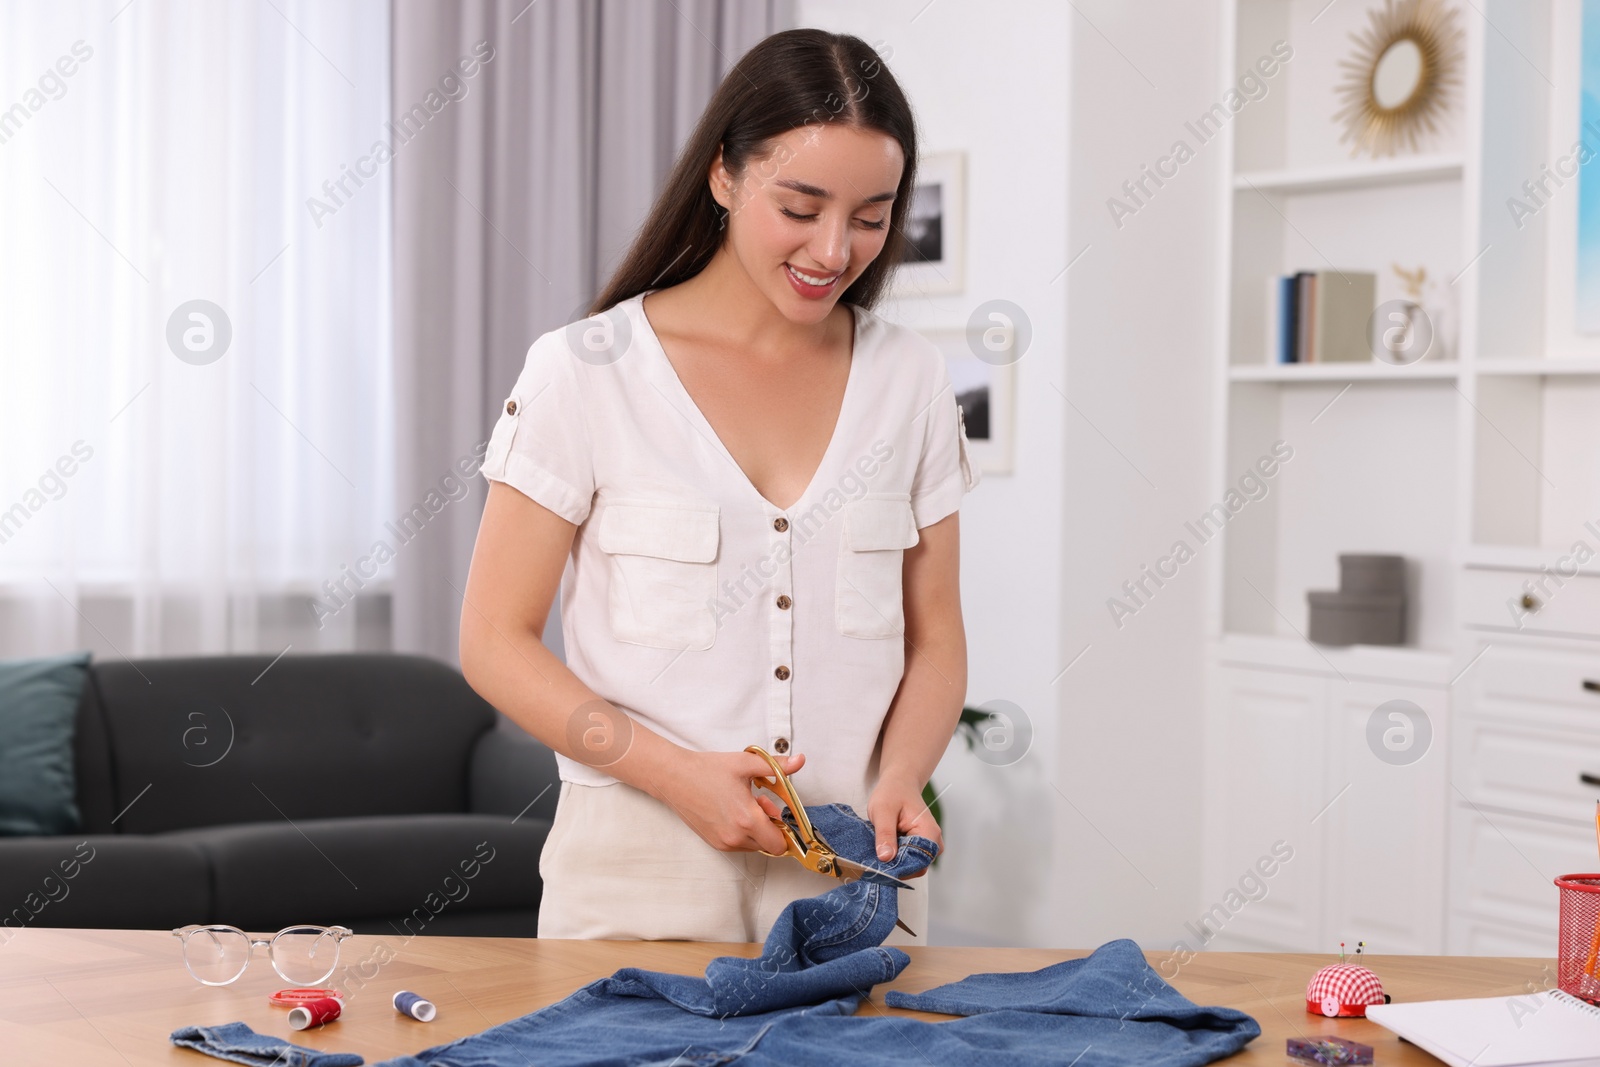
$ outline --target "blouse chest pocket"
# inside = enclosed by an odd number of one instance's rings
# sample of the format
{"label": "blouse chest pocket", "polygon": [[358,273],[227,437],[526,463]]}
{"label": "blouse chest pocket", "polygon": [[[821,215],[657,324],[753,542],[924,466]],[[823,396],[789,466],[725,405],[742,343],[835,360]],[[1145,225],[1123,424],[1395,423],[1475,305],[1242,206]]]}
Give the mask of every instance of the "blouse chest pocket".
{"label": "blouse chest pocket", "polygon": [[599,547],[610,559],[609,617],[613,636],[623,642],[679,650],[703,650],[712,647],[716,633],[714,606],[719,538],[719,507],[713,504],[615,503],[609,503],[599,521]]}
{"label": "blouse chest pocket", "polygon": [[919,539],[908,494],[879,494],[845,504],[844,524],[840,540],[836,582],[836,625],[841,635],[859,638],[886,638],[904,634],[904,616],[902,578],[904,550],[917,544]]}

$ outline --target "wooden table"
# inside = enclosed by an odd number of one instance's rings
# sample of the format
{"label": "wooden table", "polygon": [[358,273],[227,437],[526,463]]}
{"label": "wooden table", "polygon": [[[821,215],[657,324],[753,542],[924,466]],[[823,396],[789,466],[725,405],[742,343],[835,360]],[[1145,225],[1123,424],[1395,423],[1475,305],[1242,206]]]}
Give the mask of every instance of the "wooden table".
{"label": "wooden table", "polygon": [[[438,1045],[537,1010],[624,966],[698,975],[718,955],[759,956],[761,945],[740,943],[599,941],[356,935],[342,945],[339,973],[372,974],[366,985],[352,988],[342,1019],[320,1030],[291,1031],[284,1010],[267,1004],[267,994],[285,985],[260,949],[239,981],[224,987],[202,987],[184,968],[178,942],[168,931],[28,929],[0,932],[0,1059],[7,1063],[68,1063],[76,1065],[203,1064],[225,1062],[171,1045],[168,1034],[182,1026],[244,1021],[258,1032],[275,1034],[307,1047],[361,1053],[369,1063]],[[1229,1064],[1283,1064],[1288,1036],[1334,1034],[1372,1045],[1379,1065],[1436,1064],[1436,1060],[1365,1019],[1327,1020],[1304,1012],[1306,980],[1331,957],[1293,954],[1199,953],[1181,966],[1166,953],[1146,953],[1152,966],[1195,1003],[1239,1008],[1256,1018],[1264,1032]],[[1526,993],[1549,985],[1554,960],[1477,957],[1364,956],[1396,1001]],[[953,1017],[889,1008],[882,1001],[887,989],[919,991],[981,971],[1028,971],[1087,954],[1089,950],[908,947],[912,962],[894,983],[878,986],[859,1013],[947,1021]],[[400,1016],[389,1004],[394,991],[412,989],[437,1004],[438,1017],[428,1025]]]}

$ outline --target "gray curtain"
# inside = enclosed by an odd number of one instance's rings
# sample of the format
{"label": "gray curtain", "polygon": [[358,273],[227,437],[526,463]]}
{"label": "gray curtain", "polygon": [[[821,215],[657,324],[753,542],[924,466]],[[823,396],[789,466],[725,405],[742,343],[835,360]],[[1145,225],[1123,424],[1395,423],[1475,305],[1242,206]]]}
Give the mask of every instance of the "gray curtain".
{"label": "gray curtain", "polygon": [[[393,0],[392,53],[394,236],[396,503],[411,539],[396,547],[392,647],[456,663],[461,596],[486,490],[482,477],[461,478],[457,467],[485,438],[535,336],[578,318],[628,246],[683,143],[723,75],[756,41],[794,24],[791,0]],[[558,604],[545,635],[559,655]]]}

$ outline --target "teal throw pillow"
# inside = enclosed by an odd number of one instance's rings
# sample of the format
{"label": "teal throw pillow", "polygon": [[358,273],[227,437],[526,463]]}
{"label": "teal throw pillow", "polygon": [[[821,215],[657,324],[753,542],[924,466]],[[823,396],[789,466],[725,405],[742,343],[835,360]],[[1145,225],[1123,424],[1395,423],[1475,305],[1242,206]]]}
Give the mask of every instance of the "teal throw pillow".
{"label": "teal throw pillow", "polygon": [[81,814],[77,806],[73,746],[77,711],[91,656],[88,651],[47,658],[0,661],[0,836],[36,836],[69,834],[81,829]]}

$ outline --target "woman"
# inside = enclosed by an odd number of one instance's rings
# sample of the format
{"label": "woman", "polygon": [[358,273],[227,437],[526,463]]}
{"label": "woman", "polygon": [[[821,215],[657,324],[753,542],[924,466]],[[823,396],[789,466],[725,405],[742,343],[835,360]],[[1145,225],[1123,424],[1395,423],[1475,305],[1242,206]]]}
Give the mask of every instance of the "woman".
{"label": "woman", "polygon": [[[461,666],[476,691],[557,752],[562,779],[555,821],[541,857],[540,937],[761,941],[785,904],[839,884],[786,858],[774,800],[751,783],[771,770],[748,744],[773,752],[808,805],[846,803],[873,824],[882,858],[893,857],[897,833],[943,839],[920,794],[955,730],[967,685],[958,578],[958,504],[976,481],[943,358],[930,342],[873,314],[901,249],[916,160],[915,125],[905,98],[875,52],[856,37],[804,28],[769,36],[743,57],[716,92],[628,255],[586,319],[538,338],[493,430],[482,470],[491,483],[468,580],[461,622]],[[544,647],[541,634],[559,581],[566,664]],[[926,940],[927,890],[900,893],[901,913],[920,941]]]}

